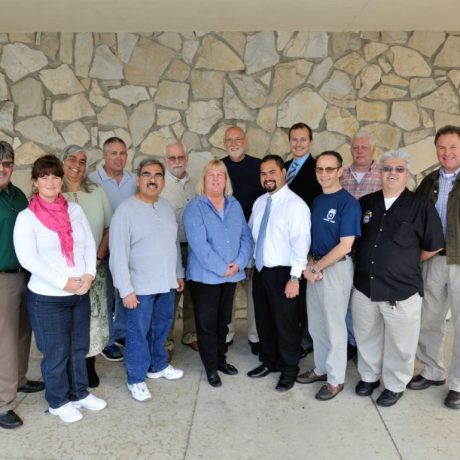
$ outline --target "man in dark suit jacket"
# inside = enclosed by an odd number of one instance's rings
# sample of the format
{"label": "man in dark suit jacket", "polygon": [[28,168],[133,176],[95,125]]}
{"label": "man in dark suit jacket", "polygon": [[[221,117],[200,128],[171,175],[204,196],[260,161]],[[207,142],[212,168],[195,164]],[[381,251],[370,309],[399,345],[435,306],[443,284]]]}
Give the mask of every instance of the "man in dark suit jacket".
{"label": "man in dark suit jacket", "polygon": [[[300,122],[293,125],[289,130],[289,139],[290,147],[293,158],[285,164],[286,170],[286,180],[290,189],[303,199],[310,209],[315,197],[322,193],[322,189],[317,180],[315,170],[316,161],[310,152],[310,148],[313,142],[312,130],[307,124]],[[313,342],[308,330],[308,323],[306,309],[306,281],[303,279],[300,284],[300,296],[304,299],[303,303],[302,320],[304,331],[301,346],[301,357],[305,356],[313,350]]]}

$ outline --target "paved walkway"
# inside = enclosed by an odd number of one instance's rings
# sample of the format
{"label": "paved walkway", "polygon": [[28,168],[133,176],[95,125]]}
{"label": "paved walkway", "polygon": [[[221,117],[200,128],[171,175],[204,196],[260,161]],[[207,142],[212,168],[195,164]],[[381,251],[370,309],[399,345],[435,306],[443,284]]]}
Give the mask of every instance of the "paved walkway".
{"label": "paved walkway", "polygon": [[[47,405],[42,394],[25,395],[18,400],[17,411],[26,424],[22,427],[11,431],[0,430],[0,459],[99,459],[187,459],[235,460],[240,459],[309,459],[313,460],[352,459],[456,460],[460,458],[460,411],[449,410],[442,405],[447,387],[433,387],[422,392],[407,391],[397,405],[391,408],[379,408],[374,401],[379,392],[372,398],[360,398],[354,395],[354,386],[359,379],[354,364],[349,362],[345,389],[335,400],[321,403],[313,398],[321,383],[297,385],[289,392],[281,394],[274,391],[279,373],[254,381],[245,374],[259,363],[251,353],[243,332],[245,322],[241,319],[238,323],[237,337],[228,354],[228,361],[237,366],[240,372],[237,376],[222,376],[223,387],[214,389],[207,383],[198,354],[179,343],[176,347],[174,364],[185,371],[184,379],[173,382],[164,380],[147,382],[154,398],[148,403],[138,403],[132,399],[126,388],[123,363],[109,363],[99,356],[96,361],[102,384],[93,393],[108,400],[108,408],[99,413],[85,413],[82,421],[68,426],[46,412]],[[40,377],[38,352],[33,351],[29,378]],[[309,356],[300,362],[302,371],[313,364]]]}

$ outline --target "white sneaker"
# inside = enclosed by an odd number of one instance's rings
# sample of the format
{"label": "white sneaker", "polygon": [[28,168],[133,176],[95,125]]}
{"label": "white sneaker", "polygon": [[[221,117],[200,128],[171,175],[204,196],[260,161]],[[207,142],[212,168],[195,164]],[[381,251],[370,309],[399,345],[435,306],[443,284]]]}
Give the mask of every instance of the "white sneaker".
{"label": "white sneaker", "polygon": [[152,398],[151,394],[146,385],[144,381],[139,383],[133,384],[127,384],[128,388],[131,393],[132,397],[136,400],[142,402],[148,400]]}
{"label": "white sneaker", "polygon": [[107,402],[104,400],[97,397],[90,393],[88,396],[82,399],[77,401],[73,401],[72,403],[74,407],[79,408],[83,407],[84,408],[93,411],[98,411],[103,409],[107,406]]}
{"label": "white sneaker", "polygon": [[54,409],[50,407],[49,412],[50,414],[58,416],[63,422],[67,423],[71,423],[76,422],[82,419],[82,415],[80,411],[74,406],[72,402],[69,402],[58,408]]}
{"label": "white sneaker", "polygon": [[183,370],[178,369],[173,367],[172,365],[168,365],[166,368],[161,371],[155,373],[149,372],[147,373],[147,377],[153,379],[164,378],[168,380],[174,380],[182,378],[183,374]]}

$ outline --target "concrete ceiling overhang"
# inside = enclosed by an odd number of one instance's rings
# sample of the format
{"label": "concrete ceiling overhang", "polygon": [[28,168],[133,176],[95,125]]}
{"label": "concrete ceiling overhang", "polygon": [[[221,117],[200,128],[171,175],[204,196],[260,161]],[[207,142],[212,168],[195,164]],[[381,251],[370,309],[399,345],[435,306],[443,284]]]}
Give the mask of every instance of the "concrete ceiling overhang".
{"label": "concrete ceiling overhang", "polygon": [[454,31],[459,29],[460,0],[454,0],[176,0],[0,0],[0,32],[95,31],[102,32],[141,31],[220,31],[297,30],[346,31],[359,30],[382,30],[386,31],[407,30]]}

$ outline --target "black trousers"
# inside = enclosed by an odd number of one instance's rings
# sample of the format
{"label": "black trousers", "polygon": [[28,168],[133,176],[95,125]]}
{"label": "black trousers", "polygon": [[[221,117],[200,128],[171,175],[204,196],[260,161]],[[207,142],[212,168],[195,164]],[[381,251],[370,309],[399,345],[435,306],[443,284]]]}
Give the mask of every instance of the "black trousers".
{"label": "black trousers", "polygon": [[226,362],[225,347],[226,336],[228,332],[228,325],[231,321],[233,300],[236,287],[236,283],[209,284],[189,280],[188,284],[194,308],[196,328],[199,345],[199,351],[206,373],[217,371],[218,365]]}
{"label": "black trousers", "polygon": [[254,269],[253,280],[253,294],[256,323],[260,341],[260,347],[259,358],[264,365],[271,368],[278,368],[284,376],[295,377],[299,370],[298,366],[300,351],[300,345],[303,328],[302,323],[303,319],[302,312],[305,303],[301,297],[305,295],[305,286],[302,287],[300,295],[292,299],[287,299],[284,293],[285,287],[290,277],[290,267],[277,267],[271,268],[263,267],[260,273]]}

